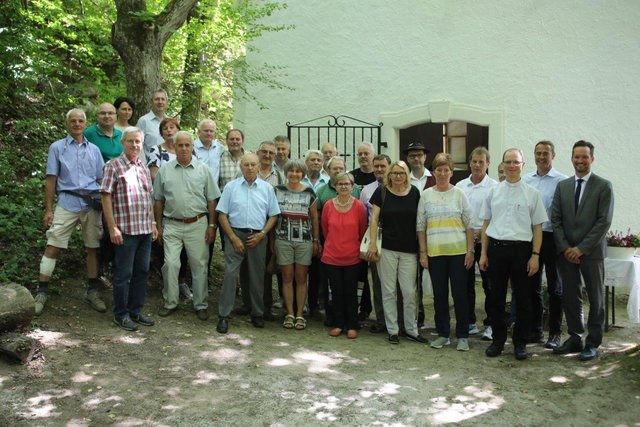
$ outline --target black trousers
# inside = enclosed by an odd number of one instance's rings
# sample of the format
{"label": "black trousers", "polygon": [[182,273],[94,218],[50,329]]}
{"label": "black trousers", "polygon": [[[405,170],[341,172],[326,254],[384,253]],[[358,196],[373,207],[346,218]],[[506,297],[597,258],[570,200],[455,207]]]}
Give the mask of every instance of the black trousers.
{"label": "black trousers", "polygon": [[527,265],[531,256],[532,248],[531,242],[504,241],[489,239],[488,256],[489,267],[488,271],[492,289],[491,296],[491,313],[490,313],[494,344],[504,345],[507,338],[507,325],[505,321],[505,307],[508,283],[511,279],[513,297],[516,301],[518,311],[512,339],[515,344],[526,344],[531,330],[531,304],[530,279],[527,272]]}
{"label": "black trousers", "polygon": [[360,264],[348,266],[338,266],[325,264],[327,277],[331,291],[332,301],[332,326],[343,329],[359,329],[358,317],[357,285],[360,269]]}
{"label": "black trousers", "polygon": [[[475,254],[474,266],[467,271],[467,292],[469,315],[469,324],[475,324],[477,320],[475,311],[476,301],[476,297],[475,282],[476,278],[475,269],[475,263],[478,263],[481,255],[481,243],[477,242],[474,246]],[[488,274],[487,272],[480,270],[482,285],[485,296],[485,300],[484,307],[486,316],[483,322],[484,327],[491,324],[491,319],[489,314],[491,311],[490,307],[491,301],[491,289]]]}
{"label": "black trousers", "polygon": [[560,334],[563,314],[562,307],[562,280],[558,273],[557,265],[557,252],[553,232],[543,232],[543,237],[539,260],[540,269],[531,279],[532,321],[532,333],[536,334],[541,334],[543,330],[544,298],[542,286],[542,271],[544,266],[547,282],[547,290],[549,297],[549,334]]}

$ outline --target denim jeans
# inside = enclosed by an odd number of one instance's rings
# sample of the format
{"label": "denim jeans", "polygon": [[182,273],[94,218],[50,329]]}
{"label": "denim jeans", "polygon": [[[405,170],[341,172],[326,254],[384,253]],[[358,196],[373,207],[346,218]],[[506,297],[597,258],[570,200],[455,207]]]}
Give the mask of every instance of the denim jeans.
{"label": "denim jeans", "polygon": [[123,234],[123,245],[114,245],[114,264],[113,287],[114,315],[117,320],[132,315],[139,315],[145,302],[148,279],[152,238],[151,234],[135,235]]}

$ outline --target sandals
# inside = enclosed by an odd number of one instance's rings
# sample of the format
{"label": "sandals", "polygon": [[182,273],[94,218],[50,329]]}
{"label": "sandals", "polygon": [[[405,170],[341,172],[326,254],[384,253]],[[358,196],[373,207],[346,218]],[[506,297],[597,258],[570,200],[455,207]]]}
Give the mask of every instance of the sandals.
{"label": "sandals", "polygon": [[306,327],[306,320],[302,317],[296,317],[295,320],[295,329],[298,330],[304,330]]}
{"label": "sandals", "polygon": [[293,315],[286,315],[284,319],[283,326],[284,328],[289,329],[293,329],[294,327],[294,319],[295,319]]}

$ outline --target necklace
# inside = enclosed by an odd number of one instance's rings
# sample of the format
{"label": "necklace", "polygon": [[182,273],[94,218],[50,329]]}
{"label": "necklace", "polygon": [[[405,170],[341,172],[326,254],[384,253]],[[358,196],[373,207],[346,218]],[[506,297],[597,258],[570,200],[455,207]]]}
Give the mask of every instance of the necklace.
{"label": "necklace", "polygon": [[345,202],[341,202],[338,197],[335,197],[334,200],[334,204],[339,207],[345,207],[349,206],[352,202],[353,201],[353,197],[349,196],[349,199]]}

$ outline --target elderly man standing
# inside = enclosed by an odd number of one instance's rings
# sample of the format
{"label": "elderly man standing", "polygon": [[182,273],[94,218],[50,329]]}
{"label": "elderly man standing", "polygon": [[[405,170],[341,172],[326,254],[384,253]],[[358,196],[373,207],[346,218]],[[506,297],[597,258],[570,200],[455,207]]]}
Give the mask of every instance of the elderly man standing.
{"label": "elderly man standing", "polygon": [[[301,182],[311,188],[317,193],[318,189],[328,183],[330,179],[328,174],[323,170],[323,156],[321,150],[308,150],[305,156],[305,164],[307,168],[307,173]],[[321,297],[320,290],[320,284],[324,282],[323,273],[320,263],[320,256],[312,258],[311,266],[309,266],[308,295],[308,304],[309,312],[312,316],[318,314],[319,302]]]}
{"label": "elderly man standing", "polygon": [[485,201],[482,214],[484,220],[482,230],[480,268],[488,272],[492,287],[491,318],[493,334],[493,343],[484,351],[488,357],[497,357],[502,353],[507,337],[507,329],[504,317],[508,283],[511,279],[512,294],[515,298],[518,309],[513,335],[514,355],[517,360],[523,360],[527,358],[526,346],[531,328],[531,296],[529,291],[530,279],[539,269],[539,258],[542,241],[542,225],[548,218],[540,194],[520,178],[524,163],[524,157],[520,149],[511,148],[506,150],[503,156],[506,180],[491,189]]}
{"label": "elderly man standing", "polygon": [[[375,150],[373,144],[369,142],[362,142],[358,148],[357,152],[359,167],[350,172],[354,177],[355,184],[362,190],[367,185],[376,182],[376,177],[373,171],[373,158],[375,154]],[[360,265],[360,270],[358,280],[359,284],[362,288],[359,310],[359,320],[367,320],[372,310],[371,295],[368,278],[368,263],[364,260]]]}
{"label": "elderly man standing", "polygon": [[[552,349],[560,345],[560,341],[562,317],[562,282],[557,272],[556,261],[557,253],[551,221],[547,221],[542,225],[543,235],[542,244],[540,252],[540,269],[532,278],[531,289],[533,321],[530,342],[544,343],[543,325],[544,303],[542,284],[542,267],[544,267],[547,283],[547,289],[549,297],[549,335],[544,347]],[[540,141],[535,145],[534,152],[537,171],[524,175],[524,182],[537,189],[541,195],[547,214],[551,218],[551,207],[555,191],[559,182],[568,177],[553,168],[552,163],[555,156],[555,147],[551,141]]]}
{"label": "elderly man standing", "polygon": [[204,119],[198,123],[198,137],[195,141],[195,152],[196,156],[200,162],[204,163],[211,168],[214,176],[214,181],[218,183],[220,172],[220,160],[224,151],[224,147],[216,138],[217,134],[216,125],[214,121],[210,119]]}
{"label": "elderly man standing", "polygon": [[316,193],[319,188],[329,182],[329,176],[323,169],[323,157],[321,151],[317,150],[308,150],[305,156],[305,164],[307,168],[307,173],[301,182],[313,189]]}
{"label": "elderly man standing", "polygon": [[[283,184],[287,181],[282,172],[277,169],[274,159],[277,159],[277,143],[270,141],[265,141],[261,143],[257,152],[259,159],[259,165],[258,178],[268,183],[273,187]],[[249,274],[247,261],[244,261],[240,273],[240,281],[243,306],[235,311],[236,314],[243,315],[252,313],[248,274]],[[263,300],[264,306],[263,319],[270,321],[275,320],[275,316],[272,314],[271,309],[273,302],[272,287],[273,279],[272,274],[265,271]],[[268,235],[269,242],[266,247],[265,266],[267,265],[273,254],[270,241],[273,237]],[[282,294],[281,283],[281,278],[278,277],[280,294]]]}
{"label": "elderly man standing", "polygon": [[280,173],[284,174],[284,166],[289,159],[290,153],[290,141],[288,137],[284,135],[277,135],[274,139],[276,150],[275,162],[274,166]]}
{"label": "elderly man standing", "polygon": [[97,122],[89,127],[83,132],[87,140],[98,147],[102,155],[105,162],[117,157],[122,153],[123,147],[120,142],[122,137],[122,132],[114,127],[116,119],[116,109],[111,103],[103,103],[99,105],[97,116]]}
{"label": "elderly man standing", "polygon": [[138,128],[130,127],[125,129],[122,140],[125,152],[106,164],[101,188],[104,217],[115,254],[113,290],[114,312],[113,322],[121,328],[131,332],[137,330],[137,324],[153,327],[154,321],[142,313],[145,301],[148,279],[152,240],[157,238],[156,224],[153,217],[152,184],[149,168],[139,159],[143,146],[144,134]]}
{"label": "elderly man standing", "polygon": [[152,104],[150,112],[140,117],[136,125],[136,126],[144,132],[144,150],[147,158],[153,146],[162,144],[164,140],[160,132],[160,124],[166,117],[166,111],[168,99],[167,92],[163,89],[157,89],[152,95],[151,102]]}
{"label": "elderly man standing", "polygon": [[[499,183],[488,176],[487,171],[490,164],[490,153],[484,146],[479,146],[472,151],[469,157],[469,166],[472,174],[467,178],[458,182],[456,186],[463,190],[469,201],[473,216],[472,218],[474,231],[474,251],[475,263],[479,262],[481,251],[481,230],[483,222],[481,213],[485,200],[492,188]],[[467,285],[469,309],[469,334],[477,334],[479,331],[477,327],[475,310],[476,300],[475,286],[476,276],[475,266],[468,270]],[[486,315],[482,340],[492,340],[492,331],[490,313],[491,289],[487,273],[480,269],[482,285],[485,296],[484,306]]]}
{"label": "elderly man standing", "polygon": [[361,191],[365,185],[375,182],[376,178],[373,171],[373,158],[375,154],[374,146],[369,142],[364,142],[359,145],[357,152],[359,167],[349,172],[353,175],[355,184],[359,186]]}
{"label": "elderly man standing", "polygon": [[[606,252],[606,234],[612,222],[614,202],[612,183],[591,172],[591,166],[594,160],[594,147],[592,143],[582,140],[575,143],[572,150],[572,162],[576,175],[560,182],[557,186],[552,205],[552,215],[551,219],[556,246],[559,256],[557,261],[560,275],[563,282],[563,294],[562,299],[569,337],[561,346],[554,348],[553,352],[557,354],[567,354],[580,352],[579,359],[583,361],[592,360],[598,356],[598,348],[602,342],[605,316],[603,301],[604,260]],[[589,309],[587,325],[588,333],[584,345],[582,339],[585,330],[583,317],[582,298],[583,292],[581,276],[584,282],[589,302]]]}
{"label": "elderly man standing", "polygon": [[[384,180],[388,168],[391,163],[391,159],[386,154],[379,154],[373,157],[373,171],[376,177],[376,181],[365,186],[361,193],[360,198],[367,211],[367,217],[369,221],[371,220],[372,208],[370,202],[370,198],[378,187],[384,185]],[[377,263],[371,262],[370,264],[373,283],[372,289],[373,291],[373,304],[377,321],[368,329],[373,333],[379,333],[386,332],[385,320],[383,306],[381,284],[377,268]]]}
{"label": "elderly man standing", "polygon": [[[61,250],[67,248],[69,239],[78,224],[82,227],[83,240],[87,251],[86,261],[88,282],[85,299],[97,312],[106,312],[106,306],[97,294],[98,279],[97,250],[102,233],[101,212],[91,208],[90,194],[99,192],[102,178],[104,162],[100,150],[83,136],[87,123],[85,112],[79,109],[73,109],[66,113],[66,126],[68,133],[66,137],[53,143],[49,148],[46,170],[44,225],[47,229],[47,245],[40,263],[38,292],[35,298],[35,314],[40,315],[46,303],[50,278],[55,268],[56,261]],[[54,213],[53,207],[54,196],[58,192],[58,202]]]}
{"label": "elderly man standing", "polygon": [[165,317],[176,311],[179,301],[178,273],[180,268],[180,253],[185,247],[192,274],[193,306],[199,319],[208,320],[207,263],[209,256],[209,245],[215,240],[216,228],[216,214],[215,209],[217,200],[220,196],[220,192],[214,181],[212,172],[209,167],[192,156],[193,146],[193,138],[189,132],[181,131],[174,136],[174,144],[176,151],[176,158],[159,169],[154,183],[155,217],[158,227],[158,236],[164,246],[164,264],[162,268],[164,305],[158,312],[158,316]]}
{"label": "elderly man standing", "polygon": [[252,324],[257,328],[264,328],[264,277],[267,235],[275,225],[280,211],[273,187],[268,183],[258,178],[258,158],[253,152],[244,155],[240,161],[242,176],[230,182],[226,186],[217,208],[220,225],[225,234],[225,273],[219,303],[219,319],[216,330],[221,334],[228,333],[230,315],[234,305],[236,284],[240,267],[244,259],[248,263]]}
{"label": "elderly man standing", "polygon": [[323,156],[323,169],[328,175],[329,173],[327,164],[329,160],[339,155],[338,151],[336,147],[333,143],[328,142],[323,144],[320,150]]}

